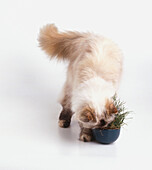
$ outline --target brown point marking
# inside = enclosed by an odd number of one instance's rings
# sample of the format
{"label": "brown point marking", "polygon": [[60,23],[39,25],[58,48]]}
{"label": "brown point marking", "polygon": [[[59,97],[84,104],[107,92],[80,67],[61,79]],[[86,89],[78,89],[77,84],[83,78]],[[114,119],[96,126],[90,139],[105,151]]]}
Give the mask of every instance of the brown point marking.
{"label": "brown point marking", "polygon": [[88,107],[85,107],[82,111],[80,115],[80,120],[84,122],[91,122],[89,121],[95,122],[96,121],[95,114],[94,110],[91,108],[87,106]]}
{"label": "brown point marking", "polygon": [[107,100],[106,105],[106,111],[107,115],[111,115],[113,113],[117,114],[118,110],[117,109],[112,102],[112,101]]}

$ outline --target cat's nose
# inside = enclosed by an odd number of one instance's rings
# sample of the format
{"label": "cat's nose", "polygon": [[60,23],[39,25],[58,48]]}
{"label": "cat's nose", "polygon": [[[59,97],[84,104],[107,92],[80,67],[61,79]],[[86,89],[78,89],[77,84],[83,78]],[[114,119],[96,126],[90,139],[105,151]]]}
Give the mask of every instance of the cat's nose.
{"label": "cat's nose", "polygon": [[100,122],[101,127],[102,126],[106,125],[106,123],[104,119],[101,119]]}

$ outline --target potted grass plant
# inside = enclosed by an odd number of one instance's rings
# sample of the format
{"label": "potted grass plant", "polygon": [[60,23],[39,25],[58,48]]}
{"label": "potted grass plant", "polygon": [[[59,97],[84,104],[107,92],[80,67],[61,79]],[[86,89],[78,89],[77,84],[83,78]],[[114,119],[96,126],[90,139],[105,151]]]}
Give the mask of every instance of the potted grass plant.
{"label": "potted grass plant", "polygon": [[115,118],[107,127],[103,128],[92,129],[93,133],[93,135],[96,141],[100,143],[107,144],[113,143],[114,142],[118,139],[120,132],[121,127],[126,124],[125,121],[125,120],[130,118],[128,116],[131,112],[132,111],[128,111],[125,106],[125,102],[124,102],[119,99],[118,98],[116,94],[113,97],[113,102],[115,106],[116,107],[118,112],[117,113],[115,116]]}

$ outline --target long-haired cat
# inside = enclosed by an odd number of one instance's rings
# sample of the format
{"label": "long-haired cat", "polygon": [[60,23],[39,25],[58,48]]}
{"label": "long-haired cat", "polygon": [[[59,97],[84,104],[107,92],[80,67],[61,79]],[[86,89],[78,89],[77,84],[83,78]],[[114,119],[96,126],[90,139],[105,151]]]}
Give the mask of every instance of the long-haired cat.
{"label": "long-haired cat", "polygon": [[68,31],[66,32],[59,32],[57,28],[52,24],[44,26],[40,31],[39,40],[40,47],[52,58],[55,57],[59,60],[67,60],[69,63],[67,73],[67,78],[63,88],[62,93],[60,97],[60,104],[62,105],[63,109],[59,117],[59,126],[64,128],[69,127],[71,120],[72,115],[75,114],[81,128],[80,136],[80,140],[85,141],[92,141],[92,133],[91,129],[98,126],[106,127],[109,123],[113,121],[117,110],[113,104],[112,97],[115,93],[118,87],[120,81],[122,70],[122,63],[123,59],[121,51],[115,43],[109,39],[89,32],[85,33]]}

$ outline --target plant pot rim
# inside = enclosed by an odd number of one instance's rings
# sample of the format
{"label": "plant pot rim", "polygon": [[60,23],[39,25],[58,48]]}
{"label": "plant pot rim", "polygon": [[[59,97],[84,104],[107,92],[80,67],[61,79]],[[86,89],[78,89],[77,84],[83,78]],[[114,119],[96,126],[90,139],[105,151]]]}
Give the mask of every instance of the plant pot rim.
{"label": "plant pot rim", "polygon": [[101,129],[103,128],[93,128],[93,130],[120,130],[122,128],[117,128],[113,129],[109,128]]}

